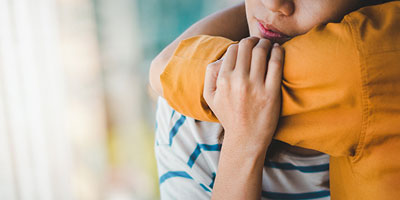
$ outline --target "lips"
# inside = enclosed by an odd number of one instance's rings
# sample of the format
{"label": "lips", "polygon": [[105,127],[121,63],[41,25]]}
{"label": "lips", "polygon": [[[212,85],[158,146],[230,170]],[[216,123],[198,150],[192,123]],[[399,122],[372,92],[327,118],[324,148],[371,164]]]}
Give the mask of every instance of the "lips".
{"label": "lips", "polygon": [[281,32],[277,29],[275,28],[271,25],[264,25],[260,22],[258,22],[258,28],[260,31],[260,32],[264,38],[269,39],[275,41],[283,40],[288,38],[290,37],[286,35]]}

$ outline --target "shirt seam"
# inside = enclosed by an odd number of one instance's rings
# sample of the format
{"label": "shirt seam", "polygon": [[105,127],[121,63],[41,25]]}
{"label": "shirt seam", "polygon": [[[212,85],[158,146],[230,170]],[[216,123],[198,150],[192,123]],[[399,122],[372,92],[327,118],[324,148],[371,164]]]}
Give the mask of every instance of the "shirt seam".
{"label": "shirt seam", "polygon": [[[368,99],[369,93],[368,87],[366,87],[368,74],[366,67],[366,63],[363,56],[365,56],[361,45],[361,40],[358,36],[358,31],[354,26],[355,20],[350,20],[344,19],[349,25],[353,40],[354,44],[355,44],[358,57],[358,64],[360,69],[361,87],[361,125],[361,129],[359,134],[358,141],[354,154],[350,159],[353,163],[358,161],[361,157],[365,146],[366,134],[368,127],[370,119],[369,112],[370,114],[370,107]],[[352,19],[351,15],[347,15],[348,18]]]}

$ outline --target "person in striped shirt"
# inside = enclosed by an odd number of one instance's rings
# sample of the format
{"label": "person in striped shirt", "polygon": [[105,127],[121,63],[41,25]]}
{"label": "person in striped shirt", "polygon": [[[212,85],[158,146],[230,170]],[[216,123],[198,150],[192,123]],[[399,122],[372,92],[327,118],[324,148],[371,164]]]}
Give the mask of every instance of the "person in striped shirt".
{"label": "person in striped shirt", "polygon": [[[156,151],[160,181],[161,198],[166,199],[185,199],[189,198],[202,199],[207,199],[211,198],[211,193],[216,175],[222,146],[221,135],[225,134],[221,124],[194,120],[194,119],[183,115],[173,110],[161,97],[158,103],[156,141]],[[329,188],[329,156],[318,152],[302,148],[292,146],[274,140],[265,159],[262,175],[262,189],[261,196],[265,199],[308,199],[312,198],[319,199],[329,199],[330,195]],[[232,12],[229,9],[226,13]],[[231,9],[237,9],[236,6]]]}
{"label": "person in striped shirt", "polygon": [[[222,146],[218,142],[218,131],[211,131],[211,128],[195,128],[210,126],[209,122],[200,122],[181,115],[177,121],[171,123],[172,118],[180,114],[171,109],[169,122],[162,116],[158,122],[164,121],[164,130],[159,126],[156,146],[160,177],[161,193],[173,199],[181,197],[177,194],[185,194],[189,196],[201,197],[200,193],[193,192],[197,186],[207,192],[213,191],[213,197],[246,199],[255,198],[259,195],[266,198],[275,199],[305,199],[328,198],[330,192],[326,189],[318,190],[316,186],[327,186],[326,181],[318,177],[307,176],[303,177],[299,174],[289,175],[292,171],[313,174],[323,173],[327,174],[326,163],[314,163],[312,157],[322,162],[324,155],[311,153],[309,157],[298,148],[293,155],[287,146],[279,153],[263,154],[258,151],[251,151],[260,147],[274,149],[275,144],[271,143],[272,134],[276,127],[279,104],[277,98],[276,88],[280,88],[280,81],[283,52],[279,45],[271,49],[271,63],[267,63],[260,58],[269,54],[269,50],[271,43],[262,39],[248,38],[242,43],[227,50],[226,57],[223,61],[209,65],[211,70],[206,76],[204,96],[208,104],[224,128],[226,136]],[[314,17],[308,18],[311,22],[322,23],[339,20],[346,13],[359,7],[362,3],[355,1],[331,1],[317,2],[322,5],[315,6],[315,1],[311,8],[303,7],[308,3],[298,4],[289,1],[263,1],[262,4],[273,12],[279,12],[284,15],[291,16],[295,9],[304,8]],[[267,96],[270,104],[266,105],[253,92],[246,96],[231,89],[239,86],[231,80],[238,80],[246,84],[252,81],[254,77],[269,83]],[[260,21],[258,27],[263,38],[267,38],[279,43],[285,42],[289,37],[273,27]],[[224,89],[215,91],[218,71],[226,73],[235,74],[236,78],[226,80],[217,87]],[[245,8],[257,10],[260,6],[254,1]],[[194,42],[194,48],[187,48],[188,52],[199,52],[199,45]],[[211,152],[221,156],[216,162],[212,162]],[[340,31],[344,30],[342,36],[348,32],[338,24],[333,30]],[[257,50],[258,54],[251,55],[251,50],[256,47],[261,47],[264,51]],[[297,32],[308,31],[312,27],[302,23],[304,29]],[[217,174],[216,169],[206,172],[211,166],[216,165],[220,168]],[[296,162],[296,155],[308,164]],[[268,74],[264,77],[267,70],[259,66],[268,65]],[[205,57],[199,56],[195,57],[199,63]],[[206,175],[213,181],[207,185]],[[202,155],[207,158],[203,163],[200,159]],[[308,183],[313,183],[311,187],[302,187]],[[245,152],[257,153],[255,157]],[[258,176],[260,171],[264,173],[264,177]],[[260,157],[264,165],[260,168]],[[298,28],[299,23],[294,23],[294,27]],[[170,127],[165,128],[165,123],[169,123]],[[191,146],[188,141],[196,141]],[[242,76],[251,75],[244,80]],[[237,78],[237,74],[242,74],[241,78]],[[257,88],[257,92],[266,92]],[[295,177],[304,182],[297,182]],[[363,193],[357,192],[358,197]],[[196,166],[201,169],[195,171]],[[280,172],[285,175],[279,177]],[[217,177],[215,185],[213,179]],[[188,128],[184,129],[186,122]],[[209,131],[211,135],[204,134]],[[195,138],[186,137],[191,135]],[[197,40],[195,39],[185,45]]]}
{"label": "person in striped shirt", "polygon": [[[183,115],[171,108],[165,100],[160,97],[157,104],[155,149],[158,167],[161,199],[195,199],[193,200],[211,199],[214,183],[218,168],[222,145],[219,140],[218,136],[223,132],[222,126],[218,123],[199,121]],[[287,149],[280,149],[275,142],[275,148],[270,148],[280,152],[270,152],[266,158],[262,173],[262,188],[261,195],[262,199],[318,199],[325,200],[330,199],[329,184],[329,156],[325,154],[313,155],[301,155]]]}

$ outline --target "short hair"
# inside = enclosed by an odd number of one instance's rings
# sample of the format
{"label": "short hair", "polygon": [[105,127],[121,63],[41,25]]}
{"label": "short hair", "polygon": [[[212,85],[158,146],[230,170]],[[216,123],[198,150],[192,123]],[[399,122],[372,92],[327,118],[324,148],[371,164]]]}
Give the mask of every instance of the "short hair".
{"label": "short hair", "polygon": [[395,0],[361,0],[361,4],[364,6],[368,6],[381,4],[393,1],[397,1]]}

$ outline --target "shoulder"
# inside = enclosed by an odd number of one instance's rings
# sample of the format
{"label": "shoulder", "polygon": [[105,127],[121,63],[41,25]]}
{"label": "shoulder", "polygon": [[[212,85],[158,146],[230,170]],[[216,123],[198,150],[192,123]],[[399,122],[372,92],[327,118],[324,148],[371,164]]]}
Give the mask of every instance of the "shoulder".
{"label": "shoulder", "polygon": [[361,53],[368,54],[374,54],[382,52],[400,49],[400,37],[397,36],[400,35],[400,28],[399,24],[400,18],[400,1],[394,1],[386,3],[372,6],[365,7],[353,12],[346,16],[344,20],[350,25],[354,37],[357,42],[358,48]]}

